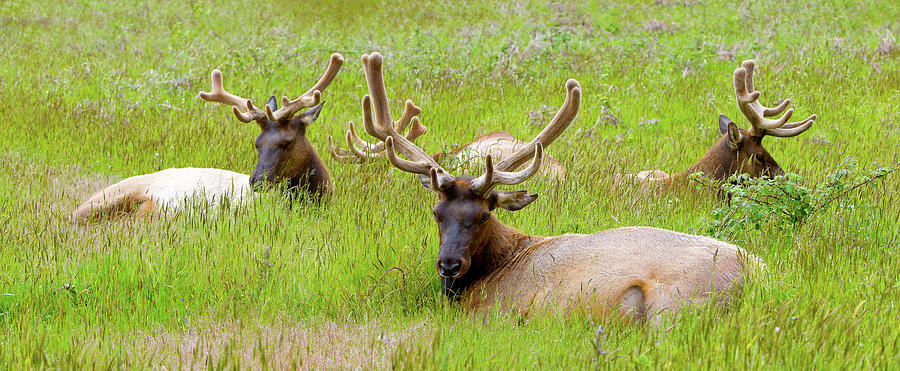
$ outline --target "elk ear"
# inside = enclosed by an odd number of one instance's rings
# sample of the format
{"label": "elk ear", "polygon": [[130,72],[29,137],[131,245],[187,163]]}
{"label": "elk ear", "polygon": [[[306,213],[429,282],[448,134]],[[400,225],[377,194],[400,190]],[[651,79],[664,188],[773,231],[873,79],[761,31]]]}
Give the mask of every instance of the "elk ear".
{"label": "elk ear", "polygon": [[718,118],[718,122],[720,131],[720,134],[726,134],[728,131],[728,125],[734,122],[731,119],[726,116],[722,114],[720,114]]}
{"label": "elk ear", "polygon": [[739,128],[733,122],[729,122],[727,127],[728,143],[732,150],[736,150],[739,146],[743,138]]}
{"label": "elk ear", "polygon": [[311,125],[318,117],[321,111],[324,104],[324,100],[323,102],[319,104],[300,114],[296,115],[293,120],[297,120],[305,126]]}
{"label": "elk ear", "polygon": [[490,198],[490,209],[502,208],[511,211],[517,211],[527,206],[538,198],[538,194],[531,194],[527,191],[521,190],[523,191],[492,191]]}
{"label": "elk ear", "polygon": [[425,175],[423,174],[419,174],[418,177],[423,187],[429,190],[433,190],[433,188],[431,184],[430,176]]}
{"label": "elk ear", "polygon": [[278,108],[276,97],[273,95],[272,97],[271,95],[266,104],[266,105],[271,107],[271,109],[273,112],[277,110]]}

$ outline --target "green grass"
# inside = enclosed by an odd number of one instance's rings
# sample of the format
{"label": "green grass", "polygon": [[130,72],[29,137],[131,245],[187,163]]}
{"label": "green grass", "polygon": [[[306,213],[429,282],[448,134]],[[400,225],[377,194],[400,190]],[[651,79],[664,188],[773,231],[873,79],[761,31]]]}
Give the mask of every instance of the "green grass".
{"label": "green grass", "polygon": [[[605,185],[615,173],[658,168],[672,173],[692,165],[719,136],[715,119],[720,112],[744,123],[734,103],[731,72],[743,59],[756,58],[761,69],[757,82],[765,104],[792,97],[799,118],[816,112],[820,118],[809,132],[792,139],[768,138],[764,144],[784,168],[815,184],[851,156],[865,168],[897,164],[900,139],[900,44],[900,4],[889,1],[834,1],[800,4],[784,1],[668,1],[624,3],[459,2],[248,2],[166,1],[137,4],[125,1],[0,2],[0,99],[5,123],[0,131],[0,367],[137,367],[159,365],[314,367],[503,368],[896,368],[900,363],[900,185],[896,174],[832,207],[797,231],[741,231],[728,239],[763,258],[770,274],[751,285],[728,311],[699,308],[657,329],[579,314],[474,318],[440,295],[435,262],[438,231],[429,214],[435,197],[411,177],[384,164],[344,165],[327,156],[326,136],[341,138],[348,121],[361,121],[360,97],[366,93],[359,55],[376,50],[385,55],[385,79],[395,116],[407,97],[423,108],[421,119],[430,131],[417,142],[432,153],[497,129],[528,139],[538,132],[563,100],[565,79],[578,78],[585,92],[579,118],[547,151],[568,166],[570,179],[559,184],[536,178],[523,185],[542,196],[525,211],[496,213],[506,223],[533,234],[588,233],[621,226],[646,225],[695,233],[720,201],[703,193],[685,193],[649,200],[610,192]],[[200,101],[196,92],[209,89],[209,71],[220,67],[228,89],[261,103],[268,95],[300,94],[318,78],[332,52],[345,54],[345,68],[325,93],[326,107],[308,135],[325,160],[337,189],[329,206],[289,205],[276,195],[262,197],[245,209],[153,221],[133,219],[80,226],[67,223],[67,214],[89,194],[115,180],[171,167],[214,167],[249,173],[255,162],[255,125],[239,123],[225,107]]]}

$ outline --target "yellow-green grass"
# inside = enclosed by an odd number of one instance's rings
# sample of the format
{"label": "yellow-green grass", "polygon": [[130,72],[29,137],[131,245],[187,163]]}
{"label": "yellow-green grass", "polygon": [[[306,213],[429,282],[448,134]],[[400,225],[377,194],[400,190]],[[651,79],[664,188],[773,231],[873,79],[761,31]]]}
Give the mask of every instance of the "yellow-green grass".
{"label": "yellow-green grass", "polygon": [[[420,118],[430,131],[417,142],[428,152],[440,151],[494,130],[506,130],[525,140],[538,133],[562,102],[566,78],[580,80],[584,94],[580,116],[547,151],[564,162],[571,176],[561,183],[535,177],[521,186],[541,196],[525,211],[495,213],[506,223],[533,234],[588,233],[621,226],[648,225],[696,234],[720,200],[708,194],[686,192],[650,199],[607,189],[614,173],[653,169],[675,172],[690,166],[719,136],[716,117],[720,112],[744,123],[734,103],[731,72],[744,59],[756,58],[761,69],[756,80],[764,105],[792,97],[797,119],[815,112],[820,117],[810,131],[792,139],[768,138],[764,144],[785,169],[815,184],[851,156],[865,168],[897,164],[900,141],[900,11],[900,4],[889,1],[770,2],[674,1],[620,3],[468,2],[195,2],[64,1],[52,3],[0,2],[0,98],[4,120],[0,136],[0,367],[123,367],[197,365],[450,368],[735,368],[742,367],[891,368],[900,365],[900,185],[896,173],[832,206],[798,230],[746,230],[727,237],[768,263],[768,275],[751,283],[727,311],[699,307],[657,329],[577,314],[472,317],[440,294],[434,261],[438,250],[437,231],[429,212],[436,198],[409,175],[390,168],[384,161],[363,165],[340,164],[327,156],[326,137],[342,138],[348,121],[361,121],[360,98],[367,92],[358,56],[376,50],[385,55],[385,80],[395,115],[410,98],[424,109]],[[173,167],[214,167],[249,173],[254,164],[256,125],[238,123],[227,108],[198,100],[197,91],[209,89],[209,71],[222,69],[227,89],[261,103],[268,95],[301,94],[316,80],[333,51],[345,55],[345,68],[325,93],[325,110],[307,134],[330,169],[337,190],[329,205],[289,204],[273,193],[243,208],[156,220],[130,219],[81,225],[68,223],[67,214],[90,193],[121,178]]]}

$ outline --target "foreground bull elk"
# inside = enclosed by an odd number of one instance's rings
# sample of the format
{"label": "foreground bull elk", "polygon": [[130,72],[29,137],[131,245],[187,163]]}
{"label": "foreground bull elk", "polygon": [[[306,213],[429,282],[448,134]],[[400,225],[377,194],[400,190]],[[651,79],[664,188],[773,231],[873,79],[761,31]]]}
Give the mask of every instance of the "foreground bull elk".
{"label": "foreground bull elk", "polygon": [[[367,132],[385,143],[385,155],[397,169],[418,175],[422,184],[441,198],[432,213],[439,226],[440,244],[437,266],[446,293],[459,298],[471,310],[482,311],[494,308],[528,314],[536,308],[572,309],[579,307],[599,312],[621,311],[642,319],[655,319],[656,314],[665,311],[677,312],[685,303],[699,303],[714,295],[726,300],[732,288],[743,284],[746,262],[757,260],[736,246],[710,238],[647,227],[619,228],[589,235],[571,234],[549,237],[528,235],[502,223],[491,214],[496,208],[518,211],[536,200],[537,196],[526,191],[496,191],[494,186],[519,184],[537,172],[542,163],[543,147],[541,136],[495,165],[491,155],[486,156],[484,174],[476,178],[451,175],[421,149],[395,131],[389,112],[381,68],[382,55],[374,53],[362,57],[370,95],[363,98],[363,108]],[[569,80],[566,84],[567,94],[565,102],[543,132],[567,126],[575,117],[580,106],[581,90],[577,81]],[[523,171],[513,171],[530,158],[531,162]]]}
{"label": "foreground bull elk", "polygon": [[[76,221],[85,220],[98,216],[134,211],[149,215],[180,210],[187,202],[199,199],[213,205],[225,202],[238,204],[252,193],[252,186],[262,183],[275,183],[287,180],[290,191],[301,192],[316,200],[331,196],[331,181],[326,167],[306,137],[306,130],[317,118],[322,108],[321,94],[333,80],[343,64],[343,56],[334,53],[325,72],[314,86],[294,100],[282,97],[282,107],[278,108],[275,96],[270,97],[264,110],[257,107],[249,100],[230,93],[224,90],[221,71],[214,69],[211,75],[212,92],[199,92],[200,99],[230,105],[237,119],[245,123],[255,121],[262,131],[254,142],[258,152],[258,161],[251,176],[222,169],[194,168],[171,168],[154,173],[127,178],[94,194],[73,212],[72,219]],[[305,112],[297,113],[304,108],[311,108]]]}
{"label": "foreground bull elk", "polygon": [[733,174],[745,173],[753,177],[783,175],[783,171],[776,161],[761,144],[763,136],[792,137],[800,134],[812,126],[817,117],[815,113],[802,121],[787,123],[793,113],[793,109],[789,109],[778,119],[765,118],[780,115],[791,103],[790,98],[773,108],[762,106],[759,102],[760,92],[754,89],[753,75],[755,63],[752,59],[742,62],[742,66],[733,72],[736,101],[740,110],[750,123],[750,128],[746,130],[741,129],[724,115],[720,115],[718,121],[722,136],[699,161],[684,171],[671,175],[659,170],[643,171],[636,174],[617,175],[614,180],[614,187],[629,185],[637,185],[651,189],[662,190],[687,179],[690,174],[700,172],[713,179],[723,181]]}
{"label": "foreground bull elk", "polygon": [[[441,152],[431,155],[433,159],[438,160],[448,155],[452,156],[451,162],[461,166],[475,166],[488,155],[502,159],[511,155],[523,147],[532,147],[533,143],[520,141],[507,132],[501,131],[496,131],[477,138],[473,141],[451,149],[449,153]],[[360,138],[356,132],[354,124],[350,122],[345,137],[348,148],[337,148],[333,143],[333,139],[329,136],[328,141],[331,152],[333,158],[341,162],[354,162],[361,163],[384,157],[384,143],[369,143]],[[404,137],[411,142],[426,132],[426,128],[419,123],[415,116],[421,113],[421,109],[414,105],[412,101],[407,100],[404,113],[394,125],[397,132],[402,133],[411,120],[412,126]],[[565,180],[566,170],[559,161],[554,158],[548,156],[544,161],[548,166],[542,167],[542,175],[560,180]],[[548,133],[542,137],[542,142],[545,147],[550,145],[559,133],[564,131],[569,122],[564,122],[552,132]],[[367,103],[363,102],[364,108]]]}

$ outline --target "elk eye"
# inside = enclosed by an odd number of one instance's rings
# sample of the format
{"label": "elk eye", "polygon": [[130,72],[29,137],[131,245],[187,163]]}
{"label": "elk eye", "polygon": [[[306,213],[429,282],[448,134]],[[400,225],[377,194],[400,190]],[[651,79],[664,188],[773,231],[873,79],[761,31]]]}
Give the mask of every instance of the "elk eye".
{"label": "elk eye", "polygon": [[439,217],[437,212],[435,211],[433,211],[433,216],[435,220],[435,221],[440,222],[440,217]]}
{"label": "elk eye", "polygon": [[482,224],[486,223],[489,219],[490,213],[486,212],[484,212],[481,217],[479,223]]}
{"label": "elk eye", "polygon": [[282,148],[286,148],[290,147],[293,143],[293,141],[289,140],[288,141],[284,141],[281,145]]}

